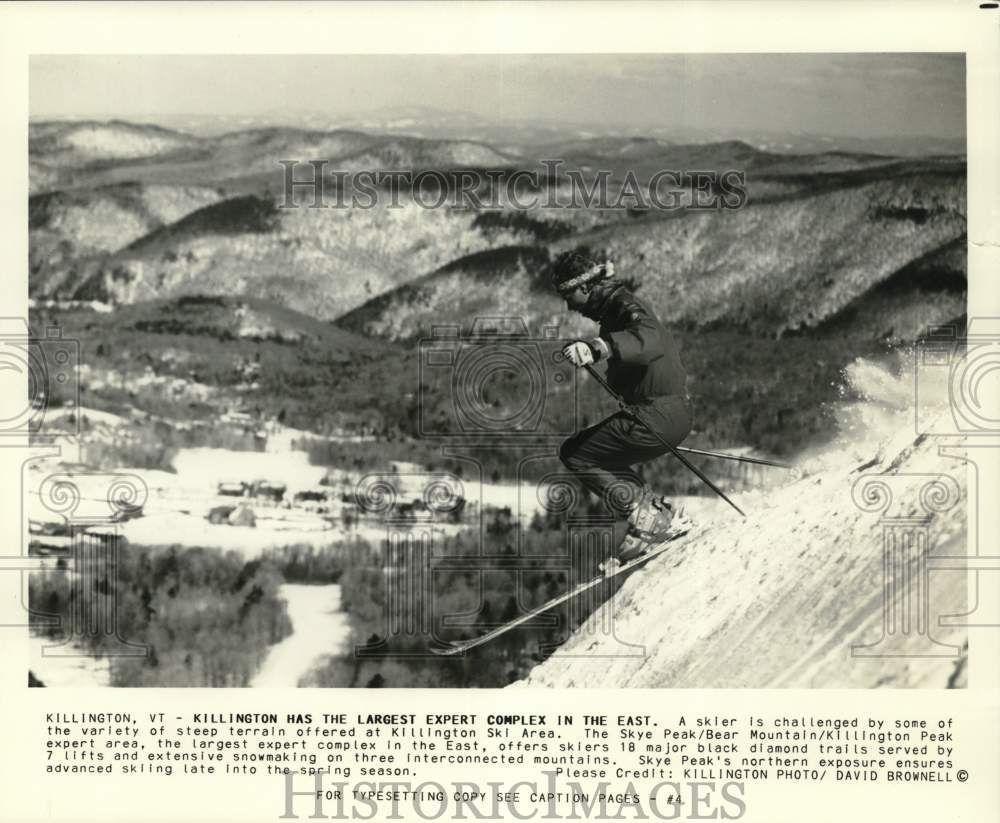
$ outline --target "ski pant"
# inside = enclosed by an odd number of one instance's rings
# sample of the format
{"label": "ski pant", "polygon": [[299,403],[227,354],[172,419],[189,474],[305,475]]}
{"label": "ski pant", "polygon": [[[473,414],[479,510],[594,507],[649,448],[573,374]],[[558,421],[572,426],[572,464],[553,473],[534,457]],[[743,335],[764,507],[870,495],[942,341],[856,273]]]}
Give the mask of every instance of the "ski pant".
{"label": "ski pant", "polygon": [[[666,445],[628,410],[622,410],[581,431],[564,442],[560,449],[560,458],[566,468],[575,474],[586,489],[597,495],[616,519],[626,519],[633,503],[639,500],[644,482],[633,466],[656,458],[669,451]],[[660,435],[672,446],[679,445],[691,430],[692,419],[688,400],[681,396],[654,398],[650,403],[638,407]]]}

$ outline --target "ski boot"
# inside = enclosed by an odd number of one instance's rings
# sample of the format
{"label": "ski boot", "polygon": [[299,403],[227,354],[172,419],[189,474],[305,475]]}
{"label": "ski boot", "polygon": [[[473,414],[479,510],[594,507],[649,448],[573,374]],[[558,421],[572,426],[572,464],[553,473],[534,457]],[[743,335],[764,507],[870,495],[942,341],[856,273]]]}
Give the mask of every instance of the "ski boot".
{"label": "ski boot", "polygon": [[648,486],[643,488],[640,499],[634,506],[628,518],[628,530],[616,556],[601,566],[601,570],[609,575],[614,573],[617,568],[639,558],[648,551],[650,547],[667,539],[681,528],[685,530],[690,528],[690,520],[663,496],[655,495]]}

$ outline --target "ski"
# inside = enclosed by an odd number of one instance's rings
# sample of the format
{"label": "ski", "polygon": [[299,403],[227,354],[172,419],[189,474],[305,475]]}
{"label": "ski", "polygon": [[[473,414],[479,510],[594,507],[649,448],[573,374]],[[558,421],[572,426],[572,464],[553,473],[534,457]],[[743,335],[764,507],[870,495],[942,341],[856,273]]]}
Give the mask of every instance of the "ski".
{"label": "ski", "polygon": [[451,641],[446,645],[430,648],[433,653],[444,656],[458,655],[484,644],[533,619],[539,615],[615,577],[632,570],[671,548],[674,542],[689,533],[692,527],[689,523],[682,528],[670,532],[661,542],[644,554],[627,563],[616,566],[552,599],[523,615],[471,640]]}

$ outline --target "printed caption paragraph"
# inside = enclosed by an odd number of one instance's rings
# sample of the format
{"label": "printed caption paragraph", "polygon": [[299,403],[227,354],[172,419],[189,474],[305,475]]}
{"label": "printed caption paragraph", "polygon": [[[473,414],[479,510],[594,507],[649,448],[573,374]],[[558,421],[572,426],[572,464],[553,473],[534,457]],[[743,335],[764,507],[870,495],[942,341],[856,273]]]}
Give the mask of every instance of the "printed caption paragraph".
{"label": "printed caption paragraph", "polygon": [[963,782],[968,779],[952,717],[908,719],[903,717],[764,716],[584,714],[491,714],[199,713],[187,714],[109,712],[45,713],[44,768],[48,773],[139,774],[322,774],[330,777],[371,779],[428,777],[436,765],[529,766],[565,779],[638,780],[870,781],[879,782]]}

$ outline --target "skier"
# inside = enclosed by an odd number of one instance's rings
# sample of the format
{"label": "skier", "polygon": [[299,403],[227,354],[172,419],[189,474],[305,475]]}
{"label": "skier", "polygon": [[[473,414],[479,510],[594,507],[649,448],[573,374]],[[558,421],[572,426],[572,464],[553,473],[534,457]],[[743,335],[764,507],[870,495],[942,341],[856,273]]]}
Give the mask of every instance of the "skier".
{"label": "skier", "polygon": [[[647,303],[635,296],[615,275],[611,260],[595,261],[589,253],[565,252],[554,261],[551,281],[570,309],[600,324],[597,337],[572,342],[563,349],[564,356],[577,367],[607,361],[606,380],[629,406],[566,440],[559,451],[562,462],[591,491],[600,496],[617,520],[627,521],[626,536],[616,557],[621,564],[641,556],[652,542],[665,537],[677,513],[668,499],[653,492],[633,466],[657,458],[669,450],[656,434],[675,447],[683,441],[691,429],[692,417],[685,385],[686,377],[675,341]],[[654,435],[629,409],[640,406],[657,430]]]}

